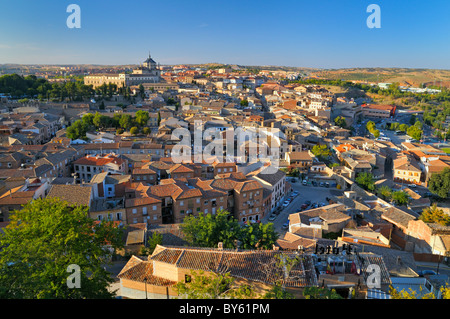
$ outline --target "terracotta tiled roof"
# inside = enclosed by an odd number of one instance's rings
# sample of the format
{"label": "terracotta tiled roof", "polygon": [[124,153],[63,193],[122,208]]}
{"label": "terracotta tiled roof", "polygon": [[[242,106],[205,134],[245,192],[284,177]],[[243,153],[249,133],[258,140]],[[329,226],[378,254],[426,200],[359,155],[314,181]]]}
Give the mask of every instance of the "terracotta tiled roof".
{"label": "terracotta tiled roof", "polygon": [[[159,261],[171,264],[179,268],[219,272],[227,272],[234,277],[271,284],[284,277],[284,272],[283,268],[278,266],[279,260],[278,256],[295,256],[288,253],[275,250],[256,250],[240,251],[223,249],[203,248],[159,247],[158,251],[152,255],[149,259],[153,261]],[[312,261],[311,256],[305,255],[303,260],[294,266],[290,274],[289,279],[282,283],[289,287],[300,287],[313,286],[317,285],[317,278]]]}
{"label": "terracotta tiled roof", "polygon": [[151,285],[162,286],[172,286],[176,284],[176,282],[159,277],[153,276],[153,263],[145,261],[134,256],[133,255],[126,265],[118,275],[117,277],[121,279],[125,279],[140,282],[144,282],[146,279],[147,284]]}
{"label": "terracotta tiled roof", "polygon": [[91,187],[87,187],[76,185],[53,185],[48,194],[47,197],[52,198],[58,198],[64,201],[66,201],[70,204],[75,205],[81,205],[90,206],[91,195],[92,189]]}

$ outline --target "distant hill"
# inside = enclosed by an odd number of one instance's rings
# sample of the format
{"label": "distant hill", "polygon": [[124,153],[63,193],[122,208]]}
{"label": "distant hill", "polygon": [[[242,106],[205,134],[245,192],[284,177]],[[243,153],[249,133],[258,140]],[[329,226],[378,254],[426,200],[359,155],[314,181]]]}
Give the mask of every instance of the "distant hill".
{"label": "distant hill", "polygon": [[422,85],[431,86],[433,85],[446,87],[450,87],[450,70],[425,69],[391,68],[349,68],[345,69],[329,69],[319,70],[315,72],[311,72],[309,76],[313,77],[327,79],[337,79],[349,81],[355,81],[371,83],[380,82],[397,82],[403,85],[410,85],[414,87],[418,87]]}

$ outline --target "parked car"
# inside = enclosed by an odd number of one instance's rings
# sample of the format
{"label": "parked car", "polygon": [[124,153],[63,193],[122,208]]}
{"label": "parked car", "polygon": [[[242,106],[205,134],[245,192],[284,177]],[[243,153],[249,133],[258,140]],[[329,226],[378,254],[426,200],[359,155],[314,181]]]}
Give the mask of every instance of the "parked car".
{"label": "parked car", "polygon": [[307,206],[311,205],[311,201],[310,200],[306,200],[308,201],[305,201],[305,203]]}
{"label": "parked car", "polygon": [[285,201],[282,206],[285,207],[287,207],[290,203],[290,201]]}
{"label": "parked car", "polygon": [[292,183],[296,183],[296,179],[294,177],[291,181]]}
{"label": "parked car", "polygon": [[301,206],[301,210],[305,210],[308,206],[307,204],[302,204]]}
{"label": "parked car", "polygon": [[284,229],[288,229],[289,227],[289,221],[288,221],[282,225],[283,230]]}
{"label": "parked car", "polygon": [[274,221],[276,219],[277,215],[273,214],[269,216],[268,220],[270,221]]}
{"label": "parked car", "polygon": [[324,183],[322,182],[320,182],[320,187],[324,187]]}
{"label": "parked car", "polygon": [[293,194],[292,195],[296,196],[300,193],[296,191],[295,191],[291,193]]}
{"label": "parked car", "polygon": [[307,185],[307,181],[305,180],[303,180],[302,183],[305,187]]}
{"label": "parked car", "polygon": [[418,186],[415,184],[409,184],[408,187],[411,188],[415,188]]}
{"label": "parked car", "polygon": [[327,188],[331,187],[330,186],[330,185],[327,181],[325,184],[326,189]]}
{"label": "parked car", "polygon": [[311,182],[313,186],[317,186],[317,182],[315,181],[313,181]]}

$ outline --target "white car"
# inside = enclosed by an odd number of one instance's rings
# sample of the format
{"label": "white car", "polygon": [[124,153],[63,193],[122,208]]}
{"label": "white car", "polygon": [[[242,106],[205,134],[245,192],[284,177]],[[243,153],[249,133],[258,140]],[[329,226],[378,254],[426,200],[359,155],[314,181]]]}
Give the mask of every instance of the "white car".
{"label": "white car", "polygon": [[291,203],[289,201],[285,201],[282,206],[285,207],[286,207]]}
{"label": "white car", "polygon": [[416,188],[418,186],[415,184],[409,184],[408,187],[412,188]]}

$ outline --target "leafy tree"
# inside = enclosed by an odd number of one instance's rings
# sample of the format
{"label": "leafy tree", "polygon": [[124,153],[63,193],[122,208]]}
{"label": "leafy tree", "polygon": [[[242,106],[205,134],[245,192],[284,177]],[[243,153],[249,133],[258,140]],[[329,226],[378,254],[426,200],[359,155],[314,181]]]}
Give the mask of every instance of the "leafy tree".
{"label": "leafy tree", "polygon": [[147,135],[151,133],[151,131],[149,127],[144,127],[142,131],[143,134]]}
{"label": "leafy tree", "polygon": [[221,274],[212,272],[206,273],[203,271],[196,272],[191,270],[190,281],[186,282],[178,282],[175,286],[175,290],[177,291],[178,295],[185,299],[254,299],[256,296],[255,290],[252,286],[248,285],[237,284],[235,279],[228,273]]}
{"label": "leafy tree", "polygon": [[416,140],[420,140],[422,136],[423,131],[416,126],[410,126],[407,130],[407,134],[411,137]]}
{"label": "leafy tree", "polygon": [[339,117],[336,117],[334,121],[336,125],[342,128],[347,128],[347,124],[345,118],[346,117],[341,116],[337,116]]}
{"label": "leafy tree", "polygon": [[98,112],[96,112],[94,116],[92,122],[93,120],[93,125],[97,128],[102,128],[106,127],[107,121],[107,117],[103,115]]}
{"label": "leafy tree", "polygon": [[157,121],[157,125],[159,126],[161,122],[161,115],[159,111],[158,110]]}
{"label": "leafy tree", "polygon": [[222,242],[224,248],[236,248],[237,241],[240,241],[245,249],[271,249],[273,245],[278,238],[278,234],[275,231],[272,223],[264,224],[254,224],[247,227],[241,227],[235,217],[229,216],[229,212],[220,209],[216,214],[207,214],[201,213],[196,217],[192,215],[186,217],[181,227],[186,239],[191,246],[208,247],[217,247],[218,243]]}
{"label": "leafy tree", "polygon": [[374,191],[375,189],[375,182],[372,174],[368,172],[364,172],[358,174],[355,180],[357,184],[363,188],[364,189],[370,191]]}
{"label": "leafy tree", "polygon": [[450,225],[450,216],[443,211],[443,210],[438,208],[436,204],[434,204],[430,207],[428,207],[423,210],[421,216],[418,218],[426,223],[437,223],[441,225],[446,226]]}
{"label": "leafy tree", "polygon": [[377,193],[381,198],[385,200],[390,201],[392,197],[392,190],[387,186],[382,186],[377,189]]}
{"label": "leafy tree", "polygon": [[140,83],[139,88],[140,97],[143,98],[145,97],[145,89],[143,85],[141,84]]}
{"label": "leafy tree", "polygon": [[394,288],[391,285],[389,289],[390,298],[393,299],[436,299],[436,297],[432,292],[430,293],[425,294],[421,296],[417,295],[416,291],[415,291],[410,288],[409,291],[408,291],[404,289],[400,291],[398,291]]}
{"label": "leafy tree", "polygon": [[152,235],[153,236],[149,236],[148,241],[148,254],[152,254],[155,249],[157,245],[161,245],[162,243],[162,235],[163,234],[154,232]]}
{"label": "leafy tree", "polygon": [[[36,199],[25,205],[22,210],[14,212],[11,216],[11,222],[4,230],[4,234],[0,234],[0,283],[0,298],[45,299],[111,298],[115,295],[107,289],[113,280],[104,267],[111,255],[108,245],[115,249],[122,247],[122,230],[116,227],[110,222],[103,222],[98,224],[88,216],[88,208],[81,206],[71,207],[68,203],[55,199]],[[80,288],[73,289],[69,288],[68,284],[71,273],[67,270],[69,265],[78,265],[80,272]]]}
{"label": "leafy tree", "polygon": [[126,130],[130,128],[132,124],[132,119],[131,115],[123,114],[120,119],[119,122],[120,127]]}
{"label": "leafy tree", "polygon": [[263,299],[294,299],[294,296],[285,289],[280,285],[278,284],[274,284],[276,285],[273,285],[271,289],[270,289],[263,295]]}
{"label": "leafy tree", "polygon": [[218,243],[222,242],[224,248],[235,248],[235,241],[238,240],[240,231],[241,228],[236,219],[232,218],[228,218],[229,213],[223,210],[219,210],[216,214],[205,214],[201,212],[197,217],[190,215],[185,218],[181,227],[186,239],[191,246],[208,247],[217,247]]}
{"label": "leafy tree", "polygon": [[401,205],[405,205],[408,203],[410,196],[406,192],[402,191],[397,191],[392,193],[392,200],[398,205],[403,206]]}
{"label": "leafy tree", "polygon": [[245,100],[241,100],[240,103],[241,106],[246,107],[249,105],[248,100],[244,99]]}
{"label": "leafy tree", "polygon": [[338,294],[334,289],[323,288],[315,287],[306,287],[303,292],[303,296],[307,299],[343,299],[343,297]]}
{"label": "leafy tree", "polygon": [[119,135],[123,134],[124,132],[125,131],[121,128],[120,128],[116,130],[116,134]]}
{"label": "leafy tree", "polygon": [[90,113],[86,113],[88,114],[83,115],[82,120],[83,124],[87,127],[90,127],[94,125],[93,118],[94,120],[94,114]]}
{"label": "leafy tree", "polygon": [[311,151],[313,154],[321,160],[323,161],[329,158],[330,155],[331,157],[331,152],[328,147],[324,144],[318,144],[313,147]]}
{"label": "leafy tree", "polygon": [[138,110],[136,113],[135,120],[138,125],[142,127],[146,125],[149,119],[149,113],[145,111],[141,110]]}
{"label": "leafy tree", "polygon": [[246,249],[256,249],[254,248],[263,249],[272,249],[274,244],[279,236],[275,231],[273,223],[269,223],[265,224],[261,223],[256,223],[248,226],[243,229],[240,237],[242,242],[241,248]]}
{"label": "leafy tree", "polygon": [[78,139],[84,139],[86,138],[86,134],[89,129],[89,126],[81,120],[76,120],[71,126],[67,128],[66,133],[67,137],[73,140]]}
{"label": "leafy tree", "polygon": [[136,127],[132,127],[130,130],[130,134],[133,135],[137,135],[139,133],[139,129]]}
{"label": "leafy tree", "polygon": [[380,134],[380,132],[377,128],[376,130],[373,130],[372,133],[373,134],[375,138],[379,138]]}
{"label": "leafy tree", "polygon": [[408,130],[408,125],[406,124],[400,124],[398,128],[400,131],[405,132]]}
{"label": "leafy tree", "polygon": [[429,180],[428,187],[431,192],[437,195],[442,198],[447,198],[450,190],[450,168],[446,168],[440,173],[436,173],[432,175],[431,176]]}

